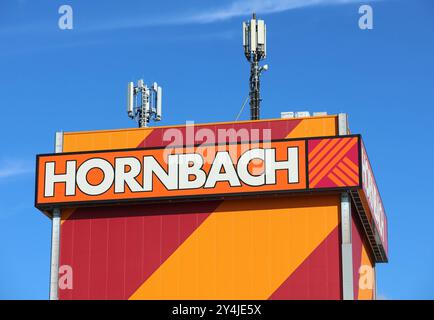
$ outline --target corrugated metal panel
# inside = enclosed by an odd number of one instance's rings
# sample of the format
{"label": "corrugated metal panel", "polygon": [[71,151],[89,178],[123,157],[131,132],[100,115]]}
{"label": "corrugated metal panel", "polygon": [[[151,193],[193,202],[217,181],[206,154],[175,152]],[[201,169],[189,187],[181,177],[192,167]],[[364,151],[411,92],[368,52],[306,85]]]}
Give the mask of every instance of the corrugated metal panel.
{"label": "corrugated metal panel", "polygon": [[[337,238],[339,197],[335,196],[300,197],[263,199],[256,202],[249,200],[215,201],[179,204],[147,205],[78,209],[62,224],[61,241],[61,264],[71,265],[74,273],[74,285],[72,290],[60,290],[60,299],[228,299],[309,298],[340,299],[339,243]],[[310,290],[299,291],[292,289],[303,285]]]}

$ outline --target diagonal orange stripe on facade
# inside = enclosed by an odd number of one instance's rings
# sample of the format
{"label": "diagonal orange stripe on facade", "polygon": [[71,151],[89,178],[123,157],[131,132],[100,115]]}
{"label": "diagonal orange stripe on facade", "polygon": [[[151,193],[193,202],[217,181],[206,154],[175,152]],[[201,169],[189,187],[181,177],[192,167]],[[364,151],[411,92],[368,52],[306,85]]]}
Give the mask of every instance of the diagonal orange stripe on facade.
{"label": "diagonal orange stripe on facade", "polygon": [[297,268],[330,233],[338,224],[338,212],[339,196],[326,196],[266,199],[268,201],[235,200],[224,201],[166,261],[137,290],[129,299],[267,299]]}
{"label": "diagonal orange stripe on facade", "polygon": [[350,184],[358,184],[359,176],[356,174],[351,170],[350,170],[342,161],[338,163],[337,168],[338,169],[342,170],[349,179],[351,179]]}
{"label": "diagonal orange stripe on facade", "polygon": [[342,159],[345,155],[357,142],[357,138],[352,138],[349,143],[345,145],[345,147],[336,155],[333,158],[325,167],[322,171],[318,173],[318,175],[314,178],[310,184],[311,187],[315,187],[324,176]]}
{"label": "diagonal orange stripe on facade", "polygon": [[346,156],[343,160],[343,161],[349,168],[353,170],[356,175],[360,174],[359,173],[359,169],[357,165],[347,157]]}
{"label": "diagonal orange stripe on facade", "polygon": [[327,136],[333,136],[337,134],[337,116],[321,116],[319,117],[312,117],[304,119],[300,119],[300,121],[294,129],[287,134],[286,138],[314,137]]}
{"label": "diagonal orange stripe on facade", "polygon": [[269,298],[271,300],[323,300],[342,299],[341,286],[340,249],[340,240],[339,242],[340,229],[338,225],[324,240],[283,283]]}
{"label": "diagonal orange stripe on facade", "polygon": [[336,185],[337,186],[341,187],[346,185],[345,184],[345,183],[340,180],[335,174],[331,173],[327,176],[330,180],[332,180]]}
{"label": "diagonal orange stripe on facade", "polygon": [[340,142],[322,159],[320,163],[315,167],[309,163],[309,176],[311,180],[332,160],[333,160],[335,156],[341,152],[341,150],[345,148],[345,146],[349,144],[352,139],[335,139]]}
{"label": "diagonal orange stripe on facade", "polygon": [[312,169],[321,161],[325,157],[329,156],[331,154],[327,152],[333,152],[334,149],[337,144],[336,148],[343,143],[344,139],[330,139],[329,142],[326,147],[325,146],[319,154],[318,154],[316,158],[312,160],[310,158],[309,161],[309,167]]}

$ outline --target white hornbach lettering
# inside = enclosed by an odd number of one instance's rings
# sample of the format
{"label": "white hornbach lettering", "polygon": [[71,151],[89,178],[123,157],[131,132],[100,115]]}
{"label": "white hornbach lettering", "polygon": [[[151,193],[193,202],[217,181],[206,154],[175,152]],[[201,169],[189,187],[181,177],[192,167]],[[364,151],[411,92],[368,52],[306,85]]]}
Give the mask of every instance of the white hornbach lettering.
{"label": "white hornbach lettering", "polygon": [[367,200],[380,236],[383,244],[385,240],[385,232],[386,220],[385,213],[381,198],[378,190],[372,170],[365,150],[366,149],[362,148],[362,171],[363,189],[365,193]]}
{"label": "white hornbach lettering", "polygon": [[[66,173],[56,174],[55,162],[46,162],[45,167],[45,180],[44,197],[53,197],[55,192],[55,183],[65,183],[65,196],[74,196],[77,188],[85,194],[94,196],[103,194],[114,186],[114,193],[125,193],[127,186],[131,192],[153,192],[155,176],[167,190],[178,190],[208,188],[215,188],[218,183],[227,182],[232,187],[238,187],[244,184],[250,186],[276,185],[276,172],[287,171],[287,183],[299,183],[298,147],[287,147],[287,160],[276,161],[276,150],[272,148],[268,149],[260,148],[251,149],[242,154],[235,164],[228,151],[217,152],[209,170],[204,170],[204,160],[201,154],[193,153],[168,155],[167,170],[152,156],[144,156],[141,160],[135,157],[128,156],[115,158],[114,165],[102,158],[92,158],[85,161],[77,168],[77,160],[66,160]],[[88,181],[88,173],[94,169],[99,169],[103,174],[103,178],[97,184],[93,184]],[[259,174],[253,174],[249,169],[249,164],[256,159],[263,163],[263,168]]]}

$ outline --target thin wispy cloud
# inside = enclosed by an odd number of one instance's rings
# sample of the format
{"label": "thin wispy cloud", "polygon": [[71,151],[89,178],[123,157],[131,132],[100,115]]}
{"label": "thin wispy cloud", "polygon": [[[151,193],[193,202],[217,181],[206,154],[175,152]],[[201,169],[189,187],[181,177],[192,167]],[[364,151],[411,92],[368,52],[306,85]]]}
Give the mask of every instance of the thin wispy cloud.
{"label": "thin wispy cloud", "polygon": [[0,161],[0,179],[8,178],[30,173],[34,172],[34,168],[29,164],[25,162],[21,161],[13,160],[8,160],[4,161]]}
{"label": "thin wispy cloud", "polygon": [[332,6],[349,4],[354,3],[367,3],[381,0],[236,0],[224,6],[216,7],[200,11],[193,11],[164,16],[158,16],[152,19],[148,17],[140,19],[128,19],[128,21],[117,21],[113,20],[109,23],[100,25],[96,24],[90,28],[94,30],[113,29],[136,28],[159,25],[203,24],[220,22],[243,16],[250,16],[252,12],[256,12],[260,15],[278,13],[301,8],[320,6]]}
{"label": "thin wispy cloud", "polygon": [[186,18],[185,22],[198,23],[211,23],[226,20],[237,17],[249,15],[253,12],[257,12],[260,14],[266,14],[277,13],[302,8],[316,6],[338,5],[362,2],[361,0],[237,0],[227,6],[222,8],[194,14]]}
{"label": "thin wispy cloud", "polygon": [[[193,8],[178,12],[168,13],[161,15],[141,11],[140,7],[136,8],[134,12],[126,17],[107,17],[103,20],[98,20],[93,17],[89,17],[83,19],[83,24],[78,24],[74,25],[74,31],[81,32],[94,32],[141,28],[155,26],[190,25],[191,24],[208,24],[221,22],[240,17],[249,17],[254,11],[260,16],[292,10],[313,7],[326,6],[334,6],[359,3],[363,4],[385,0],[234,0],[225,4],[199,10]],[[41,22],[37,23],[36,22],[24,25],[3,26],[0,30],[0,36],[5,35],[10,35],[23,34],[31,32],[42,33],[58,31],[57,26],[53,27]]]}

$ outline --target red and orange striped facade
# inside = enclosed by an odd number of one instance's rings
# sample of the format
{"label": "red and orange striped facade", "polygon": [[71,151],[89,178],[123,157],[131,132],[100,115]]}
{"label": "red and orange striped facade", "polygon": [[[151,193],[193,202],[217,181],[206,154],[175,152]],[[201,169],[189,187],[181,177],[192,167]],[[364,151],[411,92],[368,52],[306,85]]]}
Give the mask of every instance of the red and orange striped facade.
{"label": "red and orange striped facade", "polygon": [[[85,206],[62,209],[60,248],[60,265],[70,265],[73,271],[73,289],[58,290],[60,299],[342,299],[342,287],[340,215],[340,193],[336,191],[280,194],[279,196],[259,194],[235,198],[203,199],[192,201],[167,201],[113,205]],[[360,184],[358,137],[343,137],[336,139],[309,139],[307,144],[308,182],[309,188],[345,187]],[[63,134],[63,152],[89,151],[154,147],[167,145],[163,138],[166,131],[175,127],[156,127],[152,128],[68,133]],[[194,125],[214,132],[222,128],[271,130],[271,140],[338,136],[338,116],[325,116],[295,119],[283,119]],[[352,227],[354,278],[354,298],[359,299],[373,299],[375,295],[375,282],[369,287],[363,282],[364,270],[375,270],[375,259],[356,210],[352,210]],[[185,126],[178,126],[182,133],[187,130]]]}

